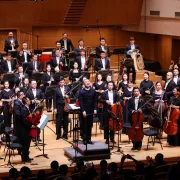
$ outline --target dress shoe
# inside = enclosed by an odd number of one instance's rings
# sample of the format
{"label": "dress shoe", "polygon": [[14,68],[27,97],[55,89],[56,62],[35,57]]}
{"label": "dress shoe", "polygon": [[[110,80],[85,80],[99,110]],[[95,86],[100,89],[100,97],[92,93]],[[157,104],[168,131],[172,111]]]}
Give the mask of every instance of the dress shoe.
{"label": "dress shoe", "polygon": [[95,144],[90,140],[88,140],[87,143],[90,144]]}
{"label": "dress shoe", "polygon": [[68,139],[68,136],[64,134],[63,133],[63,137],[61,138]]}
{"label": "dress shoe", "polygon": [[107,140],[104,142],[107,144],[109,144],[109,141]]}
{"label": "dress shoe", "polygon": [[134,147],[130,150],[136,150]]}
{"label": "dress shoe", "polygon": [[36,140],[39,142],[43,141],[39,138]]}
{"label": "dress shoe", "polygon": [[117,143],[113,140],[110,141],[115,144]]}
{"label": "dress shoe", "polygon": [[138,151],[142,150],[140,149],[142,148],[137,148]]}
{"label": "dress shoe", "polygon": [[56,140],[58,140],[62,137],[60,135],[57,135]]}
{"label": "dress shoe", "polygon": [[88,143],[84,140],[83,139],[83,144],[86,145]]}
{"label": "dress shoe", "polygon": [[28,160],[33,161],[35,159],[28,157]]}

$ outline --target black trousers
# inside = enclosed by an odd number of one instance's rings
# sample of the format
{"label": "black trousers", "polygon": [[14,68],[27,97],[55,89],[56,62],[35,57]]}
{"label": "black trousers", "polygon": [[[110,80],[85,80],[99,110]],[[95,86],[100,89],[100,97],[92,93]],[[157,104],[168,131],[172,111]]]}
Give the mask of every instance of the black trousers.
{"label": "black trousers", "polygon": [[64,111],[64,104],[60,105],[58,105],[57,108],[56,123],[56,135],[62,136],[60,135],[62,135],[61,132],[61,127],[63,124],[63,134],[66,135],[68,134],[68,113]]}
{"label": "black trousers", "polygon": [[13,114],[9,113],[9,107],[7,106],[5,106],[3,112],[4,117],[4,121],[5,127],[11,127],[11,119],[12,115]]}
{"label": "black trousers", "polygon": [[136,72],[134,66],[130,67],[126,67],[127,69],[127,75],[129,80],[130,69],[131,70],[132,68],[132,81],[135,82],[136,80]]}
{"label": "black trousers", "polygon": [[133,148],[137,149],[142,147],[142,141],[138,141],[136,142],[132,141],[133,145]]}
{"label": "black trousers", "polygon": [[83,139],[84,141],[91,140],[92,131],[93,121],[93,115],[88,115],[88,117],[87,115],[85,119],[82,115],[82,122],[81,126],[83,129],[83,133],[82,131],[83,137]]}
{"label": "black trousers", "polygon": [[46,97],[46,107],[47,109],[51,109],[52,107],[52,97]]}

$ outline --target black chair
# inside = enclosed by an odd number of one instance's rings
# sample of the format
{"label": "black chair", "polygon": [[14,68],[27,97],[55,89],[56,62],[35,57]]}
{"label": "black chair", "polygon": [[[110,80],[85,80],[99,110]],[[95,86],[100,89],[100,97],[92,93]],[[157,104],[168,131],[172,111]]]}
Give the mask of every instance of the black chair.
{"label": "black chair", "polygon": [[99,117],[95,116],[94,118],[93,116],[93,125],[95,123],[96,124],[95,135],[96,137],[97,135],[97,128],[99,121]]}
{"label": "black chair", "polygon": [[[160,140],[157,142],[160,143],[162,149],[163,151],[163,147],[162,145],[160,137],[159,139],[159,134],[161,126],[162,126],[162,122],[160,118],[158,117],[153,118],[150,122],[149,120],[149,123],[150,127],[146,128],[144,128],[144,135],[147,136],[148,136],[147,149],[148,151],[149,143],[152,143],[154,147],[156,140],[156,139]],[[151,138],[151,142],[150,140]]]}

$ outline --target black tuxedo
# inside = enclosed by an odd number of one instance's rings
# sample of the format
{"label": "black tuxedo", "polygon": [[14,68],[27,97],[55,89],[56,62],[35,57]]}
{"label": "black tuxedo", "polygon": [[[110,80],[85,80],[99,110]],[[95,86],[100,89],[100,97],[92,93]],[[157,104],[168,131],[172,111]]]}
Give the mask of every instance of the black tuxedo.
{"label": "black tuxedo", "polygon": [[79,46],[75,48],[74,51],[75,57],[80,56],[80,54],[81,50]]}
{"label": "black tuxedo", "polygon": [[[20,65],[21,64],[25,62],[25,55],[23,50],[23,55],[18,54],[17,58]],[[27,53],[27,62],[30,62],[32,55],[31,55]]]}
{"label": "black tuxedo", "polygon": [[[35,69],[34,64],[33,63],[35,62],[32,62],[28,63],[28,70],[31,74]],[[38,72],[42,72],[42,67],[41,62],[37,61],[36,64],[37,62],[37,69],[40,71]]]}
{"label": "black tuxedo", "polygon": [[[55,56],[51,59],[51,63],[50,63],[52,68],[55,68],[58,64],[57,63],[56,56]],[[60,57],[59,63],[62,62],[63,66],[63,70],[65,66],[65,58],[64,57]]]}
{"label": "black tuxedo", "polygon": [[80,125],[82,129],[82,134],[84,142],[85,141],[91,140],[91,133],[93,122],[93,118],[94,110],[97,110],[97,98],[96,93],[94,89],[90,88],[89,90],[83,89],[79,91],[79,96],[78,96],[80,107],[82,114],[85,110],[87,116],[86,117],[85,119],[82,115],[81,113],[81,115],[82,121]]}
{"label": "black tuxedo", "polygon": [[[69,39],[65,40],[67,41],[67,50],[66,50],[69,54],[70,51],[70,47],[73,51],[74,49],[74,47],[71,40]],[[62,47],[64,47],[64,39],[60,39],[59,41]]]}
{"label": "black tuxedo", "polygon": [[[128,55],[126,56],[130,58],[132,57],[127,54],[127,53],[130,49],[131,51],[131,46],[132,45],[128,44],[125,49],[125,54]],[[135,44],[133,45],[135,45],[135,49],[138,49],[139,51],[139,46]]]}
{"label": "black tuxedo", "polygon": [[[60,87],[56,87],[58,88],[55,88],[54,93],[54,109],[57,109],[56,122],[56,134],[57,136],[61,136],[61,125],[63,121],[63,135],[67,135],[68,133],[68,113],[64,111],[65,99],[63,96],[62,92],[61,91]],[[64,94],[68,93],[70,90],[68,86],[64,86],[64,92],[65,90]]]}
{"label": "black tuxedo", "polygon": [[[109,137],[109,117],[110,119],[109,115],[108,110],[111,110],[111,106],[106,103],[106,100],[110,100],[109,99],[108,91],[106,91],[102,94],[100,102],[101,101],[103,104],[103,125],[102,123],[104,130],[104,139],[107,139],[108,141]],[[118,100],[118,96],[116,92],[117,91],[113,91],[113,103],[114,103],[118,102],[119,98]],[[114,139],[114,131],[110,131],[110,138],[112,142]]]}
{"label": "black tuxedo", "polygon": [[88,68],[90,68],[90,61],[88,57],[87,65],[86,62],[87,58],[85,58],[85,65],[86,63],[87,67],[85,70],[80,68],[82,68],[81,65],[82,67],[81,62],[81,56],[77,56],[75,60],[78,64],[79,69],[84,71],[88,71]]}
{"label": "black tuxedo", "polygon": [[[97,58],[100,58],[100,55],[103,50],[102,49],[101,45],[100,45],[96,47],[96,54]],[[110,55],[110,51],[108,46],[105,46],[106,53],[109,58]]]}
{"label": "black tuxedo", "polygon": [[[4,51],[7,52],[10,50],[12,50],[11,41],[10,40],[12,39],[7,39],[5,40]],[[14,49],[17,49],[19,46],[17,39],[13,38],[15,44]]]}
{"label": "black tuxedo", "polygon": [[[102,69],[103,67],[102,60],[101,59],[97,59],[95,62],[95,70],[98,71]],[[105,69],[108,70],[110,69],[110,63],[108,58],[105,58]]]}
{"label": "black tuxedo", "polygon": [[[3,73],[8,73],[9,71],[7,60],[5,60],[4,62],[3,60],[2,67],[3,65],[2,71],[3,69]],[[9,61],[11,62],[11,68],[13,72],[16,68],[16,62],[13,60]]]}
{"label": "black tuxedo", "polygon": [[172,95],[173,97],[173,90],[176,86],[175,81],[174,83],[173,78],[168,84],[165,90],[165,94],[168,100],[169,100]]}

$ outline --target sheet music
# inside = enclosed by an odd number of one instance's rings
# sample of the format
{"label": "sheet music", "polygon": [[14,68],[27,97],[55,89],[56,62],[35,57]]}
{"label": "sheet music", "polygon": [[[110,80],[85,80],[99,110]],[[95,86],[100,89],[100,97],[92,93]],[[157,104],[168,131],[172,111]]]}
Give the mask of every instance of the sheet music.
{"label": "sheet music", "polygon": [[42,130],[43,128],[44,130],[44,128],[49,120],[50,117],[48,115],[44,114],[41,116],[40,123],[36,126]]}
{"label": "sheet music", "polygon": [[78,107],[74,104],[69,104],[69,106],[70,106],[72,110],[77,110],[81,108],[79,107]]}

